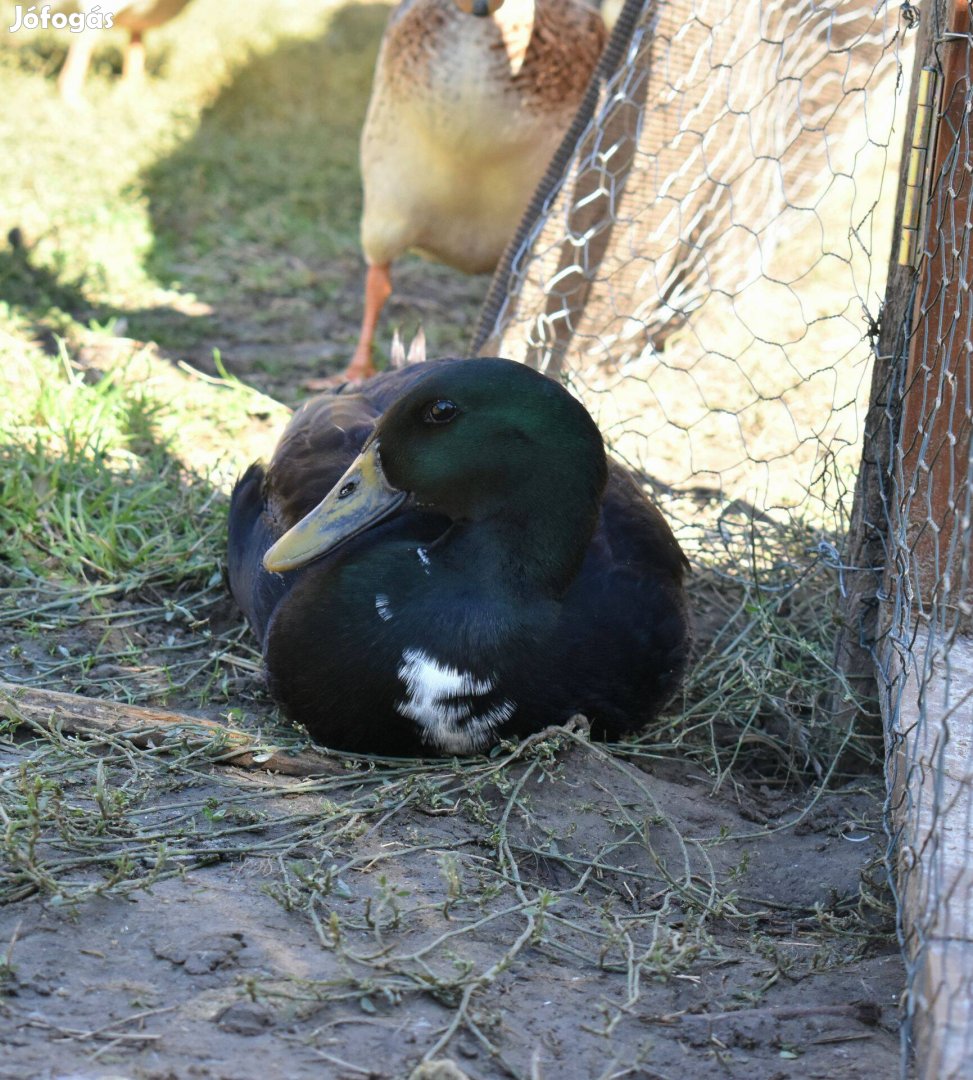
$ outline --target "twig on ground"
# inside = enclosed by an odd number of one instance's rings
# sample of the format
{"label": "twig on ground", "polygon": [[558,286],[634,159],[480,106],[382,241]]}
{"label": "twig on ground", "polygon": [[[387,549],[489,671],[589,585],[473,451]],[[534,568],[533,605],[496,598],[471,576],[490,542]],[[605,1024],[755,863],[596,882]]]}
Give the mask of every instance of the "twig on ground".
{"label": "twig on ground", "polygon": [[861,1001],[834,1005],[782,1006],[773,1006],[735,1010],[713,1013],[695,1013],[685,1012],[645,1018],[649,1022],[671,1024],[678,1021],[697,1020],[712,1022],[745,1018],[749,1019],[762,1018],[781,1020],[801,1019],[812,1016],[846,1016],[856,1019],[861,1023],[873,1026],[877,1023],[880,1016],[880,1007],[876,1002]]}
{"label": "twig on ground", "polygon": [[185,742],[207,745],[219,739],[228,747],[222,763],[243,768],[271,771],[293,776],[315,776],[345,771],[343,765],[321,751],[303,751],[288,753],[265,747],[259,739],[245,732],[202,718],[163,709],[132,705],[62,692],[21,686],[0,681],[0,714],[19,723],[48,730],[52,725],[69,734],[90,736],[109,735],[120,737],[138,748],[151,747],[181,731]]}

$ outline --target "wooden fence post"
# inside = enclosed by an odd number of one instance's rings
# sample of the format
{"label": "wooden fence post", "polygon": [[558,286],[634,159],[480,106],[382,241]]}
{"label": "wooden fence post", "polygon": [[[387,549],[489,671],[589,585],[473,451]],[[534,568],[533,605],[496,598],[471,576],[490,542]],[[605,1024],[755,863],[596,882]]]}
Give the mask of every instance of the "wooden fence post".
{"label": "wooden fence post", "polygon": [[[879,607],[888,556],[885,487],[893,468],[894,445],[901,423],[901,380],[908,354],[916,280],[914,267],[897,262],[900,240],[898,225],[902,220],[906,197],[909,156],[907,151],[902,158],[885,300],[881,310],[875,348],[869,403],[864,424],[863,449],[843,558],[847,591],[839,609],[839,625],[835,648],[835,667],[839,675],[828,696],[827,708],[838,730],[846,731],[855,724],[861,733],[873,736],[880,754],[882,728],[880,719],[876,645],[880,636]],[[923,68],[935,63],[937,27],[942,28],[949,0],[936,0],[923,6],[915,50],[912,85],[903,131],[907,141],[914,130],[918,89]]]}

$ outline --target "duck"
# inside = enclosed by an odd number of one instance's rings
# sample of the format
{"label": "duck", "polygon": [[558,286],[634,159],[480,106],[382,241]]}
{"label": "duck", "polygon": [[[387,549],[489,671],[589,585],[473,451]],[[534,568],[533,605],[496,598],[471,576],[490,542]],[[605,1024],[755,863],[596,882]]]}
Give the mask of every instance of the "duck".
{"label": "duck", "polygon": [[599,12],[581,0],[403,0],[392,12],[381,43],[360,144],[363,207],[360,232],[366,270],[363,314],[358,341],[349,365],[339,377],[307,379],[306,388],[319,391],[339,381],[362,380],[376,374],[371,349],[379,316],[392,291],[390,264],[410,250],[471,275],[494,271],[553,155],[574,118],[602,52],[607,30]]}
{"label": "duck", "polygon": [[58,78],[58,89],[63,100],[72,103],[80,101],[92,54],[100,29],[114,27],[126,30],[129,36],[123,62],[123,83],[134,84],[143,81],[145,70],[144,33],[166,23],[179,14],[191,0],[82,0],[81,11],[84,17],[97,16],[97,24],[73,35],[66,59]]}
{"label": "duck", "polygon": [[302,725],[315,741],[334,750],[395,756],[473,755],[584,715],[595,737],[613,739],[643,729],[675,694],[686,668],[692,637],[685,587],[688,562],[663,515],[628,471],[607,455],[603,436],[583,404],[559,383],[534,369],[500,357],[474,357],[415,362],[307,400],[292,416],[268,465],[253,463],[234,485],[229,513],[227,574],[231,593],[260,643],[268,689],[286,717]]}

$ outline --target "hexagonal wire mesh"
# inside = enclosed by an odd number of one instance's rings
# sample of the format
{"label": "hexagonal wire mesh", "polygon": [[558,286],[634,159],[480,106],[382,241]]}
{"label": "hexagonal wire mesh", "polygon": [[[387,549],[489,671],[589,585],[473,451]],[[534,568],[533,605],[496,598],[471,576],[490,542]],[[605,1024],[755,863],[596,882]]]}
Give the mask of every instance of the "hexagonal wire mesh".
{"label": "hexagonal wire mesh", "polygon": [[[971,916],[970,742],[958,738],[958,718],[970,705],[958,673],[973,670],[973,653],[958,636],[969,613],[970,483],[969,123],[969,59],[965,51],[940,134],[942,173],[932,186],[923,272],[908,268],[879,328],[889,262],[909,57],[919,12],[911,5],[842,0],[796,3],[791,0],[626,0],[593,88],[493,280],[474,338],[473,351],[513,356],[563,379],[591,408],[617,455],[644,475],[695,562],[702,644],[700,665],[742,666],[752,684],[766,665],[767,634],[779,634],[781,623],[749,616],[754,595],[773,598],[775,617],[819,617],[795,630],[777,664],[793,672],[794,686],[765,685],[741,732],[728,733],[710,718],[708,733],[719,770],[769,743],[790,746],[792,766],[827,778],[849,744],[862,751],[868,735],[824,706],[850,700],[856,684],[831,678],[838,613],[853,598],[865,611],[852,613],[853,637],[863,628],[878,671],[889,746],[890,830],[899,859],[900,930],[909,967],[906,1019],[930,1017],[919,1063],[925,1076],[972,1075],[968,936]],[[700,733],[705,709],[729,684],[698,677],[687,693],[678,738]],[[925,32],[937,64],[947,0],[940,0]],[[845,546],[859,466],[864,461],[854,530],[869,543]],[[801,723],[774,728],[774,694]],[[736,589],[740,607],[714,599]],[[873,411],[865,413],[874,358]],[[880,607],[881,634],[869,629]],[[959,1036],[942,1044],[944,1025]]]}
{"label": "hexagonal wire mesh", "polygon": [[745,499],[769,516],[775,507],[832,525],[844,515],[842,496],[855,467],[870,350],[862,313],[877,312],[882,293],[891,215],[877,201],[889,168],[893,91],[897,74],[897,14],[869,3],[803,4],[725,0],[684,0],[672,3],[627,4],[615,32],[617,46],[626,14],[635,22],[616,73],[606,82],[557,182],[551,182],[516,250],[511,250],[496,277],[473,343],[477,352],[501,351],[565,378],[595,411],[616,452],[664,485],[696,488],[721,501]]}
{"label": "hexagonal wire mesh", "polygon": [[[905,1013],[916,1038],[920,1074],[929,1078],[973,1076],[973,728],[973,642],[971,626],[970,540],[973,467],[971,460],[970,356],[973,351],[973,303],[969,294],[973,159],[969,118],[973,107],[973,22],[969,0],[942,0],[927,7],[922,79],[917,81],[920,115],[912,142],[929,148],[913,152],[908,183],[919,185],[915,206],[919,214],[916,251],[902,253],[910,262],[901,293],[902,316],[891,321],[876,367],[874,403],[880,407],[877,484],[882,514],[871,525],[883,544],[876,651],[887,727],[890,818],[895,846],[900,925],[909,979]],[[921,136],[923,112],[932,126],[927,139]]]}

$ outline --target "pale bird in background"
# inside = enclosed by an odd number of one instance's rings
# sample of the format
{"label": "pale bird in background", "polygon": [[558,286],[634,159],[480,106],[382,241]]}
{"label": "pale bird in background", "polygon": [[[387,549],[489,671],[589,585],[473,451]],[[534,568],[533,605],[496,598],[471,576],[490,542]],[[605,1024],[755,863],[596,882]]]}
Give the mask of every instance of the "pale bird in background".
{"label": "pale bird in background", "polygon": [[[375,373],[370,351],[378,317],[392,290],[389,265],[409,249],[470,274],[494,270],[548,164],[571,123],[599,59],[607,33],[600,14],[581,0],[402,0],[391,16],[382,41],[360,144],[364,195],[361,237],[367,268],[363,320],[354,356],[341,378],[359,381]],[[334,378],[308,380],[308,389],[321,389],[335,382]]]}
{"label": "pale bird in background", "polygon": [[[144,33],[171,20],[187,6],[190,0],[82,0],[79,9],[87,15],[98,8],[103,19],[110,14],[112,27],[127,30],[129,39],[124,55],[123,80],[130,84],[141,82],[145,72]],[[79,33],[73,34],[67,57],[58,79],[58,86],[62,98],[67,101],[77,101],[81,98],[92,53],[103,30],[89,27]]]}

